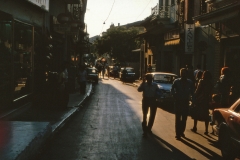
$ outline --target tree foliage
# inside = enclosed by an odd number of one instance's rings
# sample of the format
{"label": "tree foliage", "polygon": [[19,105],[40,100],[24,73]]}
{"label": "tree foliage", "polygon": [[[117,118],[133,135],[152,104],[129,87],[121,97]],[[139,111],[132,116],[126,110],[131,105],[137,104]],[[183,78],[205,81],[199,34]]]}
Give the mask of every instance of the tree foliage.
{"label": "tree foliage", "polygon": [[119,27],[111,27],[107,32],[103,34],[103,36],[95,40],[94,44],[96,51],[99,55],[101,55],[105,53],[109,53],[110,57],[115,59],[119,62],[124,62],[128,61],[128,62],[136,60],[136,56],[139,55],[132,52],[132,50],[136,49],[140,47],[140,39],[135,37],[139,32],[140,31],[136,28],[132,27],[133,28]]}

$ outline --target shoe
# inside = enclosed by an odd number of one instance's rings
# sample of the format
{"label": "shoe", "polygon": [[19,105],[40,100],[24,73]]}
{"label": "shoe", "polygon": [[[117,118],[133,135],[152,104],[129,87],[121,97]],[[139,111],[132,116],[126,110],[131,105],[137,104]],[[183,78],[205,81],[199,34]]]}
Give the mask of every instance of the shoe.
{"label": "shoe", "polygon": [[181,136],[177,135],[174,137],[178,140],[182,139],[181,138]]}
{"label": "shoe", "polygon": [[191,130],[191,131],[196,133],[197,132],[197,128],[193,127]]}
{"label": "shoe", "polygon": [[185,137],[185,134],[183,133],[182,132],[181,137]]}
{"label": "shoe", "polygon": [[205,135],[209,135],[208,134],[207,130],[206,132],[204,132]]}

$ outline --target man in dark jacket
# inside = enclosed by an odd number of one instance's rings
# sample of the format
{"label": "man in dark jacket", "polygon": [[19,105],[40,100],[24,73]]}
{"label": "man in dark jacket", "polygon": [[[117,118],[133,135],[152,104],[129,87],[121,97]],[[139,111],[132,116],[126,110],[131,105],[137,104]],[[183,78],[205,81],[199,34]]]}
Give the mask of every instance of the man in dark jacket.
{"label": "man in dark jacket", "polygon": [[[157,109],[156,102],[156,96],[157,92],[161,92],[157,84],[153,82],[153,78],[151,74],[147,74],[149,75],[146,75],[146,79],[144,78],[142,83],[141,84],[138,88],[139,93],[140,92],[143,92],[142,106],[143,118],[142,126],[143,132],[143,136],[146,137],[147,135],[147,133],[152,133],[152,131],[151,131],[154,121]],[[150,115],[149,120],[147,125],[147,117],[149,106],[150,108]],[[147,79],[147,83],[145,82]]]}
{"label": "man in dark jacket", "polygon": [[183,69],[180,69],[180,76],[182,77],[174,80],[171,90],[172,95],[173,94],[175,101],[175,123],[176,139],[180,139],[180,138],[185,136],[184,133],[186,127],[186,123],[189,110],[189,103],[190,97],[191,95],[193,100],[194,96],[194,87],[193,82],[189,79],[187,79],[187,71],[185,68],[181,68]]}

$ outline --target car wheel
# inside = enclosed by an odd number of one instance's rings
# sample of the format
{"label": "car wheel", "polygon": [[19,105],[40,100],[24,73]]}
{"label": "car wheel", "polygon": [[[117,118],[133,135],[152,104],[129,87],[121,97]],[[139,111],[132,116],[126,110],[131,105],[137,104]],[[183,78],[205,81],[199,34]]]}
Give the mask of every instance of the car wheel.
{"label": "car wheel", "polygon": [[220,129],[219,139],[221,152],[222,154],[223,159],[226,160],[234,160],[236,156],[235,156],[234,152],[235,153],[232,146],[231,145],[231,139],[229,133],[225,130],[228,128],[224,127],[224,131],[223,129]]}

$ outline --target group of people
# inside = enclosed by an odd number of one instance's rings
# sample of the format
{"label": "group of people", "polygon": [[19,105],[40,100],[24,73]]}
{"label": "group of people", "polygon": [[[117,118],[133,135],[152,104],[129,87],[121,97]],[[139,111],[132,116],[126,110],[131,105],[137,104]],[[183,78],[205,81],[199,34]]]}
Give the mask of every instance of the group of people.
{"label": "group of people", "polygon": [[[194,72],[192,68],[184,68],[180,69],[180,78],[175,79],[172,85],[171,92],[175,101],[175,130],[176,134],[175,138],[180,139],[185,136],[184,131],[185,133],[187,119],[189,112],[190,106],[194,106],[195,114],[192,115],[194,122],[193,128],[191,129],[193,132],[197,132],[197,124],[199,120],[205,122],[205,130],[204,134],[208,134],[208,128],[210,120],[209,114],[210,114],[209,110],[221,107],[229,107],[229,96],[231,85],[230,69],[227,67],[223,67],[221,70],[221,75],[219,79],[217,91],[214,95],[214,85],[212,81],[212,77],[211,72],[207,70],[203,71],[201,70],[199,64]],[[142,107],[143,117],[142,126],[143,132],[143,136],[147,136],[147,133],[152,133],[151,129],[153,125],[156,113],[157,108],[156,103],[156,94],[159,90],[157,84],[153,82],[153,78],[151,74],[147,74],[145,78],[141,84],[138,88],[138,92],[143,92]],[[147,121],[147,116],[149,107],[150,109],[150,114],[148,124]],[[147,79],[147,83],[145,82]]]}
{"label": "group of people", "polygon": [[103,62],[97,61],[95,68],[97,68],[98,72],[99,79],[101,76],[102,75],[103,80],[107,70],[107,75],[109,79],[110,74],[110,70],[108,62],[103,61],[105,62]]}

